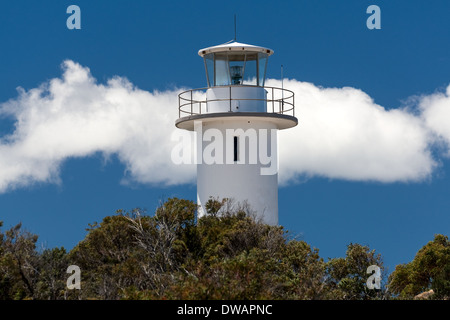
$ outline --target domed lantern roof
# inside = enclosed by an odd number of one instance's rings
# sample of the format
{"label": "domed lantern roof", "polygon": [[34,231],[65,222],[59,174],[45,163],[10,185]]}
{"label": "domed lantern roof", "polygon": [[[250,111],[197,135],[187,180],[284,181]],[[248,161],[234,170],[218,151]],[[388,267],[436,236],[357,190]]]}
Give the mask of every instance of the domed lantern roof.
{"label": "domed lantern roof", "polygon": [[242,52],[240,53],[247,52],[251,52],[255,53],[259,52],[268,54],[269,57],[271,55],[275,52],[271,49],[242,43],[236,42],[227,43],[206,48],[199,50],[198,54],[203,57],[207,54],[217,52]]}

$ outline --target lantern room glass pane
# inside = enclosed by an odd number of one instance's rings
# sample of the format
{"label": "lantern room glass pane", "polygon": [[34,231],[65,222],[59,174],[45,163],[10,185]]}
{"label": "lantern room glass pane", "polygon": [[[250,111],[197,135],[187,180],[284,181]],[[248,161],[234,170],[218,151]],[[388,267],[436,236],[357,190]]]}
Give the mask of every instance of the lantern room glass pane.
{"label": "lantern room glass pane", "polygon": [[224,54],[220,54],[216,53],[215,56],[215,77],[214,84],[215,86],[219,86],[230,85],[230,77],[228,61],[228,57],[226,53]]}
{"label": "lantern room glass pane", "polygon": [[245,66],[245,55],[241,53],[228,53],[228,57],[230,73],[231,83],[233,85],[241,85],[243,81],[243,77]]}
{"label": "lantern room glass pane", "polygon": [[248,85],[258,85],[257,80],[258,82],[257,69],[257,56],[256,52],[251,54],[246,54],[246,59],[243,78],[243,84]]}
{"label": "lantern room glass pane", "polygon": [[266,69],[268,57],[268,54],[266,53],[258,53],[258,59],[259,77],[259,81],[258,85],[260,86],[264,86],[266,73]]}
{"label": "lantern room glass pane", "polygon": [[205,64],[206,72],[208,87],[214,86],[214,55],[215,54],[211,53],[204,56],[204,60]]}

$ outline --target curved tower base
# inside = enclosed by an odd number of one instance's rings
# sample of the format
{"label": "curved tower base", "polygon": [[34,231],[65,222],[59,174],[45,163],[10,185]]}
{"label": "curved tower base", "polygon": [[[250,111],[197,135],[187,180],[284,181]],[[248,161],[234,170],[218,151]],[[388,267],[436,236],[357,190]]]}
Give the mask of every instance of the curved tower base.
{"label": "curved tower base", "polygon": [[[226,197],[242,204],[248,203],[252,212],[265,223],[272,225],[278,225],[278,170],[277,147],[277,128],[274,124],[263,119],[249,120],[244,117],[235,118],[231,121],[217,119],[213,121],[201,122],[202,132],[197,132],[197,142],[199,134],[203,134],[202,149],[202,163],[197,164],[197,195],[199,208],[199,217],[206,213],[205,204],[211,197],[221,199]],[[223,146],[223,154],[218,156],[220,146]]]}

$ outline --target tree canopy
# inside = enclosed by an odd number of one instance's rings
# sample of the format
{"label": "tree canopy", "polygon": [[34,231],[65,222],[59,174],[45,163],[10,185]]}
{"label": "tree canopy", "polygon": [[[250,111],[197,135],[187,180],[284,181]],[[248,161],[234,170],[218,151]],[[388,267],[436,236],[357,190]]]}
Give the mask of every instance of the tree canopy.
{"label": "tree canopy", "polygon": [[[21,223],[0,234],[0,299],[249,299],[335,299],[356,300],[379,299],[409,299],[430,288],[436,293],[431,297],[441,299],[449,297],[450,248],[448,237],[436,234],[435,239],[423,247],[412,262],[397,267],[386,282],[378,289],[369,288],[367,284],[369,266],[374,265],[385,271],[381,255],[367,246],[352,243],[348,245],[345,257],[325,260],[319,255],[319,250],[292,235],[281,226],[269,226],[256,219],[250,208],[236,204],[229,200],[210,199],[206,206],[207,214],[200,219],[196,218],[197,204],[188,200],[171,198],[164,202],[150,215],[139,209],[129,211],[121,210],[97,223],[90,224],[87,229],[87,235],[70,251],[60,248],[40,250],[36,248],[38,236],[24,230]],[[81,290],[70,290],[65,283],[69,275],[66,271],[69,265],[77,265],[81,271]]]}
{"label": "tree canopy", "polygon": [[437,299],[450,299],[450,242],[447,236],[441,235],[435,235],[434,239],[428,243],[418,251],[413,261],[409,263],[398,265],[395,270],[390,276],[390,282],[389,287],[392,292],[406,299],[410,299],[424,291],[433,290],[433,297]]}

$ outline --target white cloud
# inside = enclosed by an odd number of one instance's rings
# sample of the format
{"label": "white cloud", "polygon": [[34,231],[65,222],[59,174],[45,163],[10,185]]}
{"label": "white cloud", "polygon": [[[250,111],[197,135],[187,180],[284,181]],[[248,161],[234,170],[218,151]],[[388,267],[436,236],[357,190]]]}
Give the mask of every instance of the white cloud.
{"label": "white cloud", "polygon": [[[280,132],[279,150],[280,158],[280,182],[285,183],[301,176],[319,176],[338,179],[379,181],[383,182],[406,181],[417,181],[429,178],[437,164],[430,151],[430,147],[433,142],[432,136],[422,120],[405,109],[386,109],[378,105],[363,91],[352,88],[320,88],[312,84],[291,80],[285,82],[284,86],[295,92],[296,115],[299,119],[299,126]],[[271,80],[267,85],[280,86],[279,81]]]}
{"label": "white cloud", "polygon": [[446,144],[447,152],[447,156],[450,156],[450,85],[446,88],[446,92],[440,92],[425,96],[419,97],[419,109],[421,113],[421,117],[428,128],[436,135],[438,139],[442,141]]}
{"label": "white cloud", "polygon": [[59,169],[64,160],[70,157],[84,157],[100,151],[106,155],[116,153],[126,167],[127,178],[141,183],[174,184],[192,182],[196,170],[191,166],[177,166],[171,163],[170,153],[173,145],[168,139],[175,130],[174,123],[177,116],[177,90],[152,93],[138,89],[125,79],[117,77],[108,81],[106,85],[96,83],[89,70],[71,61],[64,61],[63,66],[64,72],[61,79],[53,79],[39,87],[26,92],[21,89],[17,98],[0,105],[0,114],[8,114],[16,119],[16,130],[9,136],[3,138],[0,142],[0,191],[35,182],[59,182]]}
{"label": "white cloud", "polygon": [[[15,122],[15,132],[0,138],[0,192],[38,182],[60,183],[60,169],[66,159],[73,157],[85,157],[99,152],[107,156],[115,153],[125,166],[125,181],[129,183],[144,183],[169,185],[195,182],[195,165],[175,165],[171,160],[171,153],[177,142],[170,140],[174,133],[180,134],[181,130],[175,128],[174,122],[178,115],[178,90],[148,92],[137,88],[124,78],[116,77],[103,84],[97,83],[87,68],[69,60],[63,63],[63,75],[29,91],[19,90],[18,97],[0,105],[0,116],[9,115]],[[446,94],[436,94],[422,97],[419,102],[419,114],[415,114],[406,108],[387,110],[377,104],[363,91],[352,88],[320,88],[312,84],[293,80],[285,80],[284,86],[294,91],[299,126],[281,132],[279,141],[280,159],[280,182],[285,183],[303,177],[319,176],[337,179],[379,181],[383,182],[406,181],[420,181],[430,177],[437,164],[430,150],[437,137],[450,142],[450,124],[449,87]],[[281,87],[280,81],[268,79],[267,85]]]}

